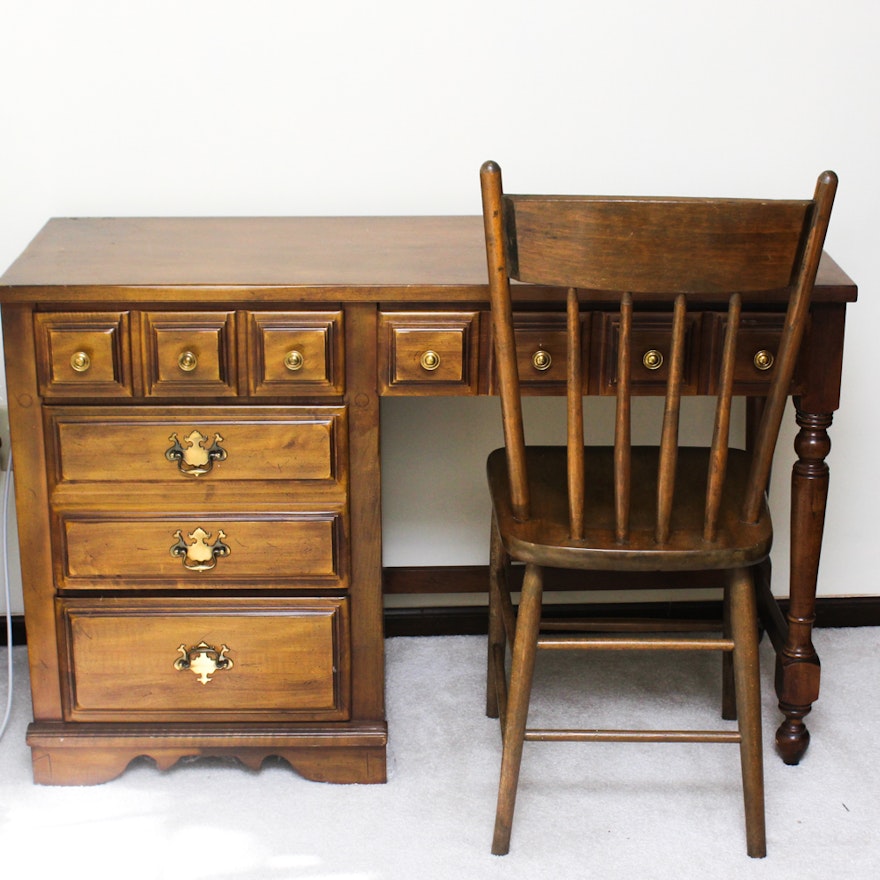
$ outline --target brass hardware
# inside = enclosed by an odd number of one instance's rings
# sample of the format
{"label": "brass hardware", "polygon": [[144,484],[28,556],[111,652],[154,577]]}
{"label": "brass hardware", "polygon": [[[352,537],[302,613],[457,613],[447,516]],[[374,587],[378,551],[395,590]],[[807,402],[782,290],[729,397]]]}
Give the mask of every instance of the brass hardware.
{"label": "brass hardware", "polygon": [[228,453],[218,444],[224,440],[219,433],[215,433],[213,443],[206,449],[204,445],[209,438],[195,429],[183,439],[186,446],[182,445],[175,432],[169,438],[174,444],[164,452],[167,460],[176,462],[181,473],[187,476],[198,477],[208,473],[212,470],[214,462],[225,461]]}
{"label": "brass hardware", "polygon": [[304,365],[304,358],[301,352],[293,350],[286,354],[284,360],[284,364],[287,369],[293,372],[299,371]]}
{"label": "brass hardware", "polygon": [[775,359],[773,353],[767,350],[761,349],[755,355],[753,361],[756,368],[761,371],[769,370],[773,366]]}
{"label": "brass hardware", "polygon": [[202,640],[198,645],[194,646],[187,650],[185,644],[181,644],[177,649],[181,656],[174,661],[174,668],[178,670],[190,670],[197,675],[200,683],[204,685],[212,680],[210,676],[221,670],[231,670],[234,665],[232,659],[226,656],[229,649],[224,643],[219,651]]}
{"label": "brass hardware", "polygon": [[178,357],[178,365],[181,370],[185,372],[191,372],[195,370],[198,364],[198,359],[195,353],[188,351],[182,351]]}
{"label": "brass hardware", "polygon": [[420,366],[427,371],[435,371],[440,365],[440,357],[438,353],[432,350],[426,350],[420,357]]}
{"label": "brass hardware", "polygon": [[663,365],[664,359],[662,353],[655,349],[651,349],[644,354],[642,361],[643,365],[649,370],[653,371],[658,369]]}
{"label": "brass hardware", "polygon": [[187,536],[192,541],[188,545],[183,538],[181,529],[173,533],[177,541],[170,549],[170,553],[173,557],[181,558],[184,566],[188,570],[201,572],[210,570],[215,567],[217,559],[231,555],[231,549],[222,541],[227,536],[222,529],[218,531],[218,536],[212,545],[207,542],[212,536],[200,527]]}
{"label": "brass hardware", "polygon": [[70,357],[70,366],[75,372],[82,373],[88,371],[91,365],[91,361],[89,355],[84,351],[77,351]]}
{"label": "brass hardware", "polygon": [[533,354],[532,361],[533,367],[537,370],[542,372],[548,370],[552,363],[552,358],[550,353],[542,349],[537,351]]}

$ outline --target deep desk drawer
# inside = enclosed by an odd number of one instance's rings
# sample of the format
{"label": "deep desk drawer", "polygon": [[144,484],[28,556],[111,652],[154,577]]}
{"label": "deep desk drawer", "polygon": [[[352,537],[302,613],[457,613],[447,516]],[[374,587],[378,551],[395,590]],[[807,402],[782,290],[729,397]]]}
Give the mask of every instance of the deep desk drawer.
{"label": "deep desk drawer", "polygon": [[47,435],[51,439],[50,470],[53,485],[73,486],[77,484],[165,484],[164,492],[174,492],[174,487],[200,483],[231,483],[304,481],[331,486],[344,483],[347,469],[347,437],[345,411],[343,407],[287,407],[282,411],[265,408],[192,408],[106,409],[90,407],[47,408]]}
{"label": "deep desk drawer", "polygon": [[100,589],[135,590],[147,587],[188,590],[249,587],[310,588],[334,589],[348,585],[348,534],[342,507],[285,513],[243,513],[209,512],[198,514],[93,513],[84,511],[59,511],[55,517],[60,550],[56,555],[56,579],[60,589]]}
{"label": "deep desk drawer", "polygon": [[65,684],[65,709],[68,720],[157,721],[177,722],[275,720],[343,720],[348,718],[350,679],[348,601],[339,597],[295,600],[194,600],[154,599],[124,600],[59,600],[57,604]]}

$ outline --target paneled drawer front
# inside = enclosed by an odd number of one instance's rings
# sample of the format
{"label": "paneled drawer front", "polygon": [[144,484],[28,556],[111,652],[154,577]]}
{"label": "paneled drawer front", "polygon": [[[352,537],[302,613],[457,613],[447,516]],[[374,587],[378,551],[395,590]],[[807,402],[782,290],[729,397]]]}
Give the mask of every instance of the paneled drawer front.
{"label": "paneled drawer front", "polygon": [[[784,315],[776,314],[761,315],[744,315],[738,331],[734,372],[734,389],[736,393],[759,395],[766,392],[775,375],[779,344],[785,320]],[[716,387],[720,370],[721,356],[727,324],[726,316],[722,314],[712,314],[711,336],[713,349],[711,385]]]}
{"label": "paneled drawer front", "polygon": [[395,313],[388,312],[380,314],[379,367],[380,394],[476,394],[478,386],[479,340],[479,312]]}
{"label": "paneled drawer front", "polygon": [[343,336],[343,312],[254,312],[249,315],[249,338],[251,342],[251,355],[249,367],[249,392],[256,396],[313,395],[342,394],[344,389]]}
{"label": "paneled drawer front", "polygon": [[129,333],[129,316],[127,312],[102,313],[38,313],[34,316],[38,377],[41,394],[47,397],[107,397],[124,398],[132,396],[131,363]]}
{"label": "paneled drawer front", "polygon": [[[633,318],[631,346],[631,381],[633,390],[639,394],[664,393],[667,380],[671,345],[672,315],[658,313],[636,313]],[[598,390],[600,394],[616,394],[620,316],[617,312],[595,315],[594,340],[597,356],[592,365],[598,376]],[[699,370],[700,313],[692,313],[686,316],[684,367],[681,388],[682,394],[698,394]]]}
{"label": "paneled drawer front", "polygon": [[203,513],[186,515],[121,513],[113,515],[64,510],[56,515],[61,552],[56,576],[61,589],[104,589],[135,590],[146,586],[187,589],[230,589],[245,585],[290,588],[335,588],[348,586],[347,524],[341,508],[280,514]]}
{"label": "paneled drawer front", "polygon": [[145,372],[144,381],[146,397],[178,398],[183,401],[200,396],[229,396],[238,394],[235,318],[234,312],[194,312],[180,313],[149,312],[142,314],[142,339]]}
{"label": "paneled drawer front", "polygon": [[68,720],[200,722],[214,720],[345,720],[350,713],[349,604],[343,597],[281,600],[179,600],[171,599],[57,600],[59,627],[64,647],[65,710]]}
{"label": "paneled drawer front", "polygon": [[[567,342],[566,315],[557,313],[515,314],[514,321],[518,372],[523,391],[557,388],[561,392],[567,383]],[[581,329],[582,350],[586,348],[589,338],[589,316],[584,317]]]}
{"label": "paneled drawer front", "polygon": [[69,489],[81,483],[104,484],[116,490],[120,483],[146,484],[144,491],[155,485],[162,492],[174,491],[171,487],[219,483],[223,484],[278,483],[289,489],[292,481],[306,481],[331,488],[345,483],[347,475],[347,444],[346,413],[344,407],[289,407],[282,410],[266,408],[173,408],[115,409],[91,407],[47,407],[46,412],[47,434],[51,441],[50,483]]}

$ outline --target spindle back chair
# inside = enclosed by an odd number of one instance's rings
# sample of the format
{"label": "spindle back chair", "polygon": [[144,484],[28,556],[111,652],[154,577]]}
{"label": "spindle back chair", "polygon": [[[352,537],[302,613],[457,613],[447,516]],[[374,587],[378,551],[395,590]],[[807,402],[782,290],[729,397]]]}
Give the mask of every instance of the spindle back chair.
{"label": "spindle back chair", "polygon": [[[505,446],[490,455],[487,467],[493,506],[490,591],[488,713],[502,719],[503,753],[493,853],[508,852],[523,740],[712,741],[740,743],[749,855],[765,855],[765,842],[755,599],[751,567],[767,558],[773,536],[765,496],[774,450],[803,335],[836,187],[834,173],[820,175],[812,200],[781,200],[505,195],[498,165],[489,161],[480,169],[495,357]],[[720,650],[732,657],[738,731],[562,731],[525,729],[537,648]],[[724,609],[729,611],[722,638],[640,636],[627,638],[578,633],[543,635],[543,568],[631,571],[722,570],[728,572]],[[511,293],[511,281],[558,288],[565,295],[567,350],[567,438],[564,447],[526,446]],[[787,312],[756,439],[749,450],[730,448],[730,431],[737,338],[743,304],[773,292],[788,291]],[[705,449],[678,445],[689,296],[697,295],[702,305],[716,300],[726,319],[717,380],[714,432]],[[598,293],[618,303],[614,445],[584,445],[584,404],[587,382],[581,314],[583,303]],[[633,312],[644,307],[672,313],[664,410],[656,446],[631,446]],[[526,564],[519,610],[514,612],[507,575],[511,560]],[[509,684],[505,661],[507,641],[513,644]]]}

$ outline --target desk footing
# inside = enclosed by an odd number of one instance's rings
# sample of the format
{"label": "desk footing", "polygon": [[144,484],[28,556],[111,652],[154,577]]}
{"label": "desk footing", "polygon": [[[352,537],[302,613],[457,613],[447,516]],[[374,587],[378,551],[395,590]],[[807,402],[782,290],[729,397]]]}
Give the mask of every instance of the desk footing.
{"label": "desk footing", "polygon": [[384,722],[300,727],[273,725],[167,725],[80,724],[59,722],[35,722],[28,727],[27,742],[32,750],[34,782],[48,785],[89,785],[102,783],[118,777],[135,758],[144,757],[152,758],[159,770],[167,770],[182,759],[204,757],[234,758],[252,770],[259,770],[266,758],[276,756],[286,760],[298,774],[310,780],[333,783],[386,783],[387,726]]}

